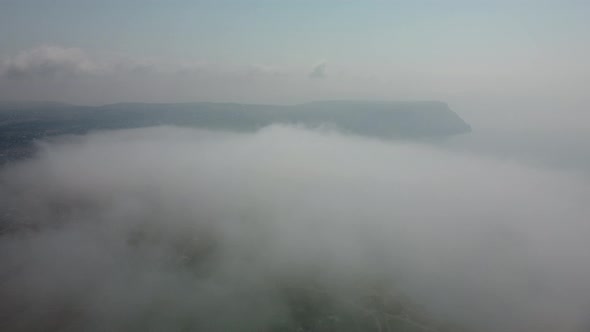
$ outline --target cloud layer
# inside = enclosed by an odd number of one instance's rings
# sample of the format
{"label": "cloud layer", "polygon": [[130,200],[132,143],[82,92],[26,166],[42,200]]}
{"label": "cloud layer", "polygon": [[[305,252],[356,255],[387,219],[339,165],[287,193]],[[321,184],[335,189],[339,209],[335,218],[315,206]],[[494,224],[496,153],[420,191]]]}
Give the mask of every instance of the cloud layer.
{"label": "cloud layer", "polygon": [[45,45],[30,50],[24,51],[12,57],[7,57],[0,62],[0,74],[6,78],[11,79],[60,79],[85,76],[128,75],[146,73],[155,73],[166,74],[194,72],[207,69],[208,65],[197,63],[168,63],[154,59],[144,58],[135,58],[118,54],[90,54],[84,50],[79,48]]}
{"label": "cloud layer", "polygon": [[132,56],[115,53],[88,52],[82,49],[48,45],[21,52],[13,56],[0,58],[0,99],[17,100],[53,100],[87,104],[99,104],[124,101],[192,101],[205,100],[261,102],[263,96],[284,100],[280,95],[300,93],[295,88],[307,78],[306,68],[299,69],[295,66],[287,66],[260,64],[240,64],[207,62],[193,59],[186,61]]}
{"label": "cloud layer", "polygon": [[62,48],[51,46],[46,46],[22,53],[12,58],[6,59],[2,65],[2,73],[10,78],[56,77],[54,76],[77,74],[95,74],[105,70],[104,66],[89,59],[86,53],[79,49],[75,48]]}
{"label": "cloud layer", "polygon": [[[358,300],[365,284],[403,292],[437,317],[454,320],[484,331],[572,331],[584,327],[588,305],[587,278],[588,227],[587,182],[575,175],[486,158],[449,152],[422,145],[379,142],[332,133],[273,126],[254,134],[234,134],[164,127],[90,134],[44,144],[38,158],[2,170],[0,198],[5,233],[0,244],[0,299],[2,312],[11,314],[6,326],[29,330],[54,326],[60,330],[126,330],[151,328],[171,331],[189,327],[211,331],[264,330],[293,320],[293,313],[277,285],[310,282],[334,296]],[[23,235],[9,230],[24,227],[33,230]]]}

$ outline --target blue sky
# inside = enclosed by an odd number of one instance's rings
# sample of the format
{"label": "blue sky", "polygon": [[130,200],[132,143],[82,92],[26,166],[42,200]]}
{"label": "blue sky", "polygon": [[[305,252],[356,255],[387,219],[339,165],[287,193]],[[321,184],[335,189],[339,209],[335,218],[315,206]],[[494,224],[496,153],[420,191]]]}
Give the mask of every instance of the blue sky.
{"label": "blue sky", "polygon": [[[0,99],[45,98],[82,103],[96,103],[126,100],[164,101],[197,99],[287,103],[324,98],[433,99],[466,102],[470,99],[521,100],[552,97],[555,102],[585,100],[584,84],[588,83],[590,51],[590,1],[563,0],[509,1],[455,0],[441,1],[249,0],[190,1],[186,0],[0,0],[0,59],[4,74],[0,78]],[[311,75],[319,65],[323,75]]]}

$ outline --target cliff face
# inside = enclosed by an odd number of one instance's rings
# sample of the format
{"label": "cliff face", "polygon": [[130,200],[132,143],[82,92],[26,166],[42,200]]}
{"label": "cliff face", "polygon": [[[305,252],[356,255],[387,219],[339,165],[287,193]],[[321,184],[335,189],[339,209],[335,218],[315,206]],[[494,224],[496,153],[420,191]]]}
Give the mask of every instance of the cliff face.
{"label": "cliff face", "polygon": [[331,122],[344,131],[362,135],[389,138],[413,138],[456,135],[471,131],[470,126],[466,123],[443,102],[428,101],[418,102],[402,102],[326,101],[305,104],[296,106],[290,117],[304,123],[317,122]]}
{"label": "cliff face", "polygon": [[49,103],[0,103],[0,162],[28,155],[30,143],[36,139],[63,134],[82,134],[90,130],[132,128],[159,125],[173,125],[241,131],[252,131],[274,123],[295,124],[312,127],[327,125],[335,127],[344,132],[358,135],[391,139],[408,139],[449,136],[469,132],[471,128],[443,102],[382,102],[360,101],[323,101],[289,106],[237,104],[229,103],[177,103],[165,104],[123,103],[94,107]]}

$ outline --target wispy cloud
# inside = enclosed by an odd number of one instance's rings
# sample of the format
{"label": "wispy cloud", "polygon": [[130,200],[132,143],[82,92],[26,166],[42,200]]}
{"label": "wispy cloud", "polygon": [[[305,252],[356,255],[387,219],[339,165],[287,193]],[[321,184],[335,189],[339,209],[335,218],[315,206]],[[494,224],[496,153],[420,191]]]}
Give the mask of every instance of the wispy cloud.
{"label": "wispy cloud", "polygon": [[211,62],[196,58],[174,59],[133,55],[110,52],[95,52],[74,47],[65,47],[53,45],[45,45],[9,56],[0,59],[0,99],[46,99],[67,101],[75,103],[101,103],[132,100],[151,101],[205,100],[242,101],[261,101],[265,98],[273,97],[273,91],[280,91],[283,95],[293,90],[293,79],[300,80],[306,79],[307,69],[303,67],[261,63],[243,63]]}
{"label": "wispy cloud", "polygon": [[62,77],[133,74],[145,73],[194,75],[205,74],[256,76],[269,76],[286,75],[289,70],[283,67],[261,64],[246,64],[242,65],[230,64],[217,64],[198,61],[173,61],[160,59],[135,57],[118,54],[92,54],[82,49],[49,45],[45,45],[33,49],[24,51],[14,56],[0,59],[0,76],[10,79],[58,78]]}
{"label": "wispy cloud", "polygon": [[314,79],[318,79],[325,78],[326,76],[326,70],[327,64],[326,62],[322,62],[322,63],[316,65],[313,69],[309,74],[309,77]]}
{"label": "wispy cloud", "polygon": [[67,75],[94,74],[98,74],[103,72],[108,69],[108,65],[92,59],[87,53],[78,48],[65,48],[54,46],[44,46],[22,52],[15,56],[4,59],[1,63],[0,71],[3,76],[10,78],[53,77]]}
{"label": "wispy cloud", "polygon": [[29,50],[23,51],[12,57],[0,59],[0,76],[10,79],[65,78],[75,76],[99,76],[155,72],[159,73],[184,71],[188,67],[195,69],[199,64],[171,64],[148,58],[137,58],[116,54],[92,54],[80,48],[45,45]]}

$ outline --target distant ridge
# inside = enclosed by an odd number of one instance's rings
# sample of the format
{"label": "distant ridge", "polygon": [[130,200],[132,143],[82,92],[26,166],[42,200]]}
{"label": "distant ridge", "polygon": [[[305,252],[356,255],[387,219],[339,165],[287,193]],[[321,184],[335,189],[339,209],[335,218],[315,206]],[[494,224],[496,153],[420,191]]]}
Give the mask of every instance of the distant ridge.
{"label": "distant ridge", "polygon": [[269,105],[207,102],[181,103],[120,103],[97,106],[79,106],[54,102],[0,102],[0,162],[30,155],[29,147],[35,139],[64,134],[83,134],[90,130],[134,128],[158,125],[173,125],[239,131],[254,131],[274,123],[302,125],[312,127],[328,124],[346,133],[385,139],[413,139],[450,136],[469,132],[472,128],[443,102],[437,101],[362,101],[333,100],[329,101],[317,101],[295,105]]}

